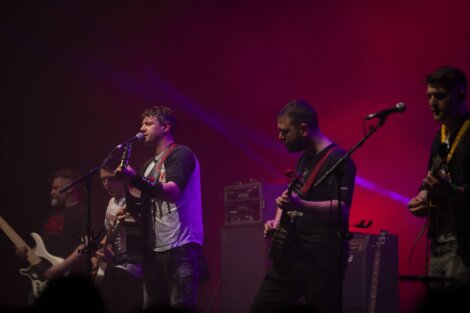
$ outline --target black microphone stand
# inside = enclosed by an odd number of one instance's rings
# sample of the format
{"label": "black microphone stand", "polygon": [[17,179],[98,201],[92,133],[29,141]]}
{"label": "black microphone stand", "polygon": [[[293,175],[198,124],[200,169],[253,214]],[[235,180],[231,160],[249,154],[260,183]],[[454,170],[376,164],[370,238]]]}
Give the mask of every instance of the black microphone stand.
{"label": "black microphone stand", "polygon": [[[104,160],[101,165],[95,167],[91,169],[85,174],[69,184],[63,188],[58,192],[62,193],[68,190],[81,182],[85,182],[83,189],[86,196],[86,205],[85,218],[86,232],[85,247],[78,252],[81,253],[87,253],[88,257],[87,264],[87,269],[91,279],[92,277],[92,265],[91,261],[92,255],[92,251],[97,249],[97,244],[95,241],[91,227],[91,207],[92,199],[91,195],[92,187],[93,177],[101,168],[112,160],[112,154],[118,148],[114,148]],[[97,236],[100,235],[98,231]]]}
{"label": "black microphone stand", "polygon": [[86,195],[87,202],[86,207],[85,215],[86,235],[85,244],[85,248],[80,249],[79,253],[88,253],[87,268],[91,279],[92,271],[92,266],[91,262],[92,254],[92,250],[96,248],[97,246],[94,239],[92,235],[91,224],[91,196],[92,184],[93,180],[92,178],[94,174],[100,170],[101,166],[98,166],[88,171],[89,172],[84,175],[78,178],[60,190],[60,194],[68,190],[78,184],[84,181],[85,183],[83,189]]}
{"label": "black microphone stand", "polygon": [[338,283],[337,298],[339,305],[339,313],[343,312],[343,297],[342,282],[343,278],[341,274],[343,269],[342,262],[343,254],[342,256],[343,240],[351,238],[349,232],[344,233],[342,226],[341,193],[341,184],[343,175],[343,171],[338,167],[358,148],[374,133],[385,123],[386,116],[379,117],[379,122],[375,125],[371,126],[367,134],[340,159],[324,173],[314,185],[315,188],[334,172],[337,180],[338,190],[338,195],[337,202],[338,200],[337,213],[338,222],[337,237],[337,255]]}

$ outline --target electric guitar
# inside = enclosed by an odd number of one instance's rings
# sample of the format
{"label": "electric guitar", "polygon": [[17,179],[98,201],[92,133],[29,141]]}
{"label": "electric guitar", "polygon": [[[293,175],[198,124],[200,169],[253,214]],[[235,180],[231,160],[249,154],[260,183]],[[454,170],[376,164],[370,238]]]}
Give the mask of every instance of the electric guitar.
{"label": "electric guitar", "polygon": [[[121,228],[122,223],[118,220],[116,220],[115,224],[110,228],[106,235],[106,238],[104,243],[103,244],[103,249],[107,249],[108,245],[114,241]],[[99,263],[99,267],[94,280],[95,286],[99,287],[102,285],[106,272],[108,264],[109,263],[105,262],[102,261]]]}
{"label": "electric guitar", "polygon": [[[127,227],[133,223],[137,224],[137,223],[129,212],[126,212],[124,223],[117,219],[115,223],[107,232],[105,241],[103,244],[103,248],[106,249],[110,244],[114,242],[122,226],[123,227]],[[108,262],[100,262],[98,270],[94,279],[95,286],[100,287],[104,279],[108,265]],[[124,168],[128,166],[129,160],[131,154],[132,144],[128,142],[124,147],[121,157],[120,163],[118,167]],[[128,186],[125,182],[124,186],[125,192],[126,202],[127,204],[127,198],[129,195],[128,190]]]}
{"label": "electric guitar", "polygon": [[[269,250],[268,255],[270,259],[275,260],[279,258],[284,252],[287,246],[288,246],[290,230],[294,222],[296,216],[301,214],[301,212],[283,210],[281,216],[280,220],[276,228],[266,234],[271,237],[271,244]],[[293,175],[293,178],[289,184],[287,190],[287,195],[290,196],[293,191],[298,189],[302,184],[302,178],[292,173],[290,173],[291,178]]]}
{"label": "electric guitar", "polygon": [[35,248],[33,249],[18,235],[4,219],[0,215],[0,228],[4,231],[7,236],[15,245],[19,249],[26,247],[27,251],[26,256],[27,256],[27,260],[31,265],[27,268],[23,268],[19,270],[19,273],[30,278],[32,285],[32,289],[34,297],[38,298],[47,285],[48,281],[45,276],[45,273],[47,269],[56,264],[63,262],[64,258],[57,257],[49,254],[45,247],[43,240],[37,233],[30,233],[35,242]]}

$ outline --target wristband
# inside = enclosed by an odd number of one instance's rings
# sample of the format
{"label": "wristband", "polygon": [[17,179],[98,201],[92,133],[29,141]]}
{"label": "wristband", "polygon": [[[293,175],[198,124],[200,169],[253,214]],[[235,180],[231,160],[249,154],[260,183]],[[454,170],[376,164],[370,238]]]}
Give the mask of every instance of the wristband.
{"label": "wristband", "polygon": [[156,197],[160,193],[163,188],[163,186],[161,182],[157,181],[153,181],[141,175],[135,175],[130,182],[130,184],[134,187],[138,188],[140,190],[144,193],[152,197]]}

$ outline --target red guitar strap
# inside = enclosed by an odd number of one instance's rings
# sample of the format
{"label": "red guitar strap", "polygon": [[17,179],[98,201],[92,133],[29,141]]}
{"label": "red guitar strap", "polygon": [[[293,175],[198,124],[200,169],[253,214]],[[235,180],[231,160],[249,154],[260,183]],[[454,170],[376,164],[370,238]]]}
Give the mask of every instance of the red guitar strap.
{"label": "red guitar strap", "polygon": [[319,171],[327,159],[330,154],[335,150],[338,148],[333,146],[330,150],[325,153],[325,154],[316,165],[314,169],[312,171],[303,187],[300,190],[302,194],[307,194],[305,193],[309,190],[313,183]]}
{"label": "red guitar strap", "polygon": [[156,167],[156,171],[159,172],[160,172],[161,169],[168,156],[170,153],[177,145],[175,142],[172,142],[166,149],[166,150],[158,162],[157,166]]}

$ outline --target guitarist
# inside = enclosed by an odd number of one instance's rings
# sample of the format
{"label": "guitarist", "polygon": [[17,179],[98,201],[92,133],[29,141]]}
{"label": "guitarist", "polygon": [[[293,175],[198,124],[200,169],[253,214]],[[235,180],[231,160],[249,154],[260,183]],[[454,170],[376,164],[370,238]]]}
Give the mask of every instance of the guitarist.
{"label": "guitarist", "polygon": [[141,172],[137,174],[131,166],[118,167],[115,172],[116,176],[129,182],[131,186],[137,188],[141,193],[142,222],[144,235],[144,307],[167,306],[192,310],[196,310],[196,295],[200,272],[199,268],[203,239],[201,188],[199,163],[194,153],[188,147],[175,144],[176,118],[174,112],[166,106],[156,106],[145,109],[142,115],[142,122],[140,130],[144,135],[144,143],[152,148],[154,155],[145,163]]}
{"label": "guitarist", "polygon": [[[290,153],[303,152],[297,164],[297,171],[303,178],[304,186],[290,193],[286,191],[275,200],[278,206],[276,217],[265,224],[265,234],[277,227],[283,211],[297,211],[289,231],[288,247],[284,250],[284,254],[274,260],[271,268],[264,279],[251,307],[251,313],[275,312],[294,304],[302,297],[318,312],[337,312],[338,308],[337,298],[339,285],[338,280],[344,273],[338,273],[337,244],[337,232],[338,228],[337,211],[338,206],[337,181],[333,174],[314,189],[312,184],[308,187],[310,175],[318,165],[317,179],[346,153],[322,133],[319,128],[315,109],[304,100],[292,100],[278,114],[277,122],[279,133],[279,139],[283,142]],[[356,169],[354,162],[348,158],[343,168],[341,203],[343,231],[348,231],[348,213],[352,199]],[[342,244],[344,248],[342,261],[345,270],[347,255],[347,240]]]}
{"label": "guitarist", "polygon": [[[50,192],[52,211],[45,221],[39,233],[43,240],[47,251],[52,255],[63,258],[65,260],[46,269],[43,277],[48,280],[56,278],[68,273],[79,273],[85,275],[87,274],[87,264],[86,260],[87,254],[78,252],[84,247],[80,242],[80,238],[86,234],[85,215],[85,205],[83,199],[83,191],[79,186],[75,186],[61,194],[59,191],[80,177],[80,173],[72,169],[61,169],[52,175],[51,180],[51,188]],[[25,259],[27,251],[26,247],[16,249],[16,254]]]}
{"label": "guitarist", "polygon": [[[428,104],[435,121],[440,123],[441,127],[432,144],[427,176],[423,180],[417,196],[411,199],[408,205],[410,212],[418,217],[427,217],[428,235],[430,240],[429,277],[445,278],[433,281],[429,286],[431,292],[447,290],[470,282],[470,114],[468,110],[466,101],[467,93],[467,78],[461,70],[454,67],[444,66],[426,76]],[[447,153],[444,157],[444,163],[439,169],[431,171],[442,145],[447,146]]]}
{"label": "guitarist", "polygon": [[125,221],[118,221],[119,216],[124,214],[126,204],[124,184],[115,177],[113,173],[116,167],[109,164],[104,164],[100,170],[100,178],[103,186],[110,197],[106,211],[104,222],[106,231],[106,235],[101,242],[103,246],[98,249],[96,253],[99,261],[99,268],[95,280],[104,297],[105,303],[109,312],[124,313],[137,311],[141,309],[143,296],[142,265],[128,262],[126,235]]}

